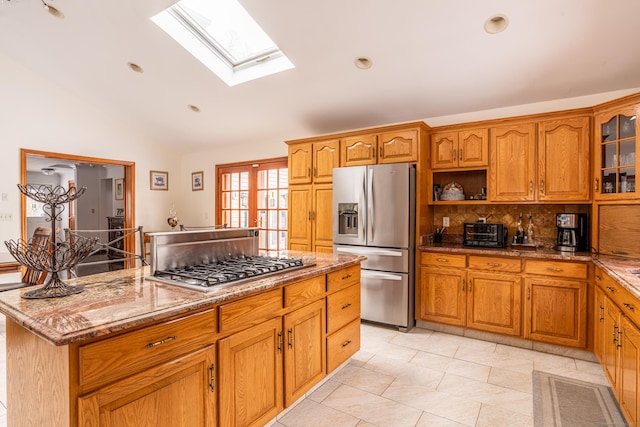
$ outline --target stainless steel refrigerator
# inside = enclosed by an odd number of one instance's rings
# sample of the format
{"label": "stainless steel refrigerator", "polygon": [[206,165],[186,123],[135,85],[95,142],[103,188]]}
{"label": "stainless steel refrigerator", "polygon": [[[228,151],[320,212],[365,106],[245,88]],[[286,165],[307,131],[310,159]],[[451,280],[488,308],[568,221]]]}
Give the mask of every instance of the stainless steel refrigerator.
{"label": "stainless steel refrigerator", "polygon": [[415,166],[409,163],[391,164],[337,168],[333,168],[333,231],[334,253],[365,255],[368,259],[362,263],[361,284],[361,319],[394,326],[405,332],[414,325],[414,273],[415,231]]}

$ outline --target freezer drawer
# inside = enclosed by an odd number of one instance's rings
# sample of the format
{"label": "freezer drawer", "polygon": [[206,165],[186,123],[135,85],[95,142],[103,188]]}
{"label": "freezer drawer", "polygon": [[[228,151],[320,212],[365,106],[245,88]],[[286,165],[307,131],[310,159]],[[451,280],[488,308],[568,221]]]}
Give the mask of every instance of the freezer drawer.
{"label": "freezer drawer", "polygon": [[361,272],[361,319],[391,325],[403,327],[409,326],[409,278],[408,274],[396,273],[391,273],[372,271],[363,269]]}
{"label": "freezer drawer", "polygon": [[360,264],[363,269],[382,271],[387,271],[405,273],[409,273],[410,265],[410,253],[408,249],[400,249],[382,248],[359,246],[334,245],[334,253],[365,256],[367,259]]}

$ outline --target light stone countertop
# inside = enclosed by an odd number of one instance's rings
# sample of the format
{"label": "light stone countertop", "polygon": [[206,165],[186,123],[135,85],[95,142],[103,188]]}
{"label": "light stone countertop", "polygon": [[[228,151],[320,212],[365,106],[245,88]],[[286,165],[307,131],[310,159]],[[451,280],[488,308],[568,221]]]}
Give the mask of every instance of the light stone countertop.
{"label": "light stone countertop", "polygon": [[222,285],[206,292],[144,279],[150,274],[149,266],[96,274],[69,280],[69,285],[81,285],[86,288],[83,292],[66,297],[43,299],[22,299],[20,294],[32,288],[24,288],[0,292],[0,312],[30,331],[55,345],[63,345],[105,335],[209,307],[234,298],[248,295],[360,263],[365,257],[345,255],[297,252],[289,251],[288,256],[303,256],[304,262],[316,265],[236,284]]}

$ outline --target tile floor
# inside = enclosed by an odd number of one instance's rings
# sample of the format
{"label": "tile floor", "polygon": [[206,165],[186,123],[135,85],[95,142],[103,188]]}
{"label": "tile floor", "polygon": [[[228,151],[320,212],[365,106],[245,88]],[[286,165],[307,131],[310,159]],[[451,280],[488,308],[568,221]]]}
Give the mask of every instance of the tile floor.
{"label": "tile floor", "polygon": [[[401,333],[395,330],[363,324],[361,350],[347,363],[334,373],[329,380],[279,417],[271,427],[309,427],[320,426],[343,427],[457,426],[533,426],[532,373],[534,369],[592,382],[607,384],[600,366],[596,363],[416,328],[407,333]],[[0,427],[6,427],[6,387],[5,376],[0,374]],[[5,318],[0,314],[0,372],[6,372],[5,329]]]}

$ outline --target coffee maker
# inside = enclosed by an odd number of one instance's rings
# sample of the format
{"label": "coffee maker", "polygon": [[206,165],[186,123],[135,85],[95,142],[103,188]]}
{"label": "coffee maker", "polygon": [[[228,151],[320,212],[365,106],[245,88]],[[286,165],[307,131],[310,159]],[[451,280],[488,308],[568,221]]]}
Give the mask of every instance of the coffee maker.
{"label": "coffee maker", "polygon": [[565,213],[559,213],[556,215],[557,235],[557,242],[556,249],[560,251],[588,251],[589,247],[588,228],[587,214]]}

